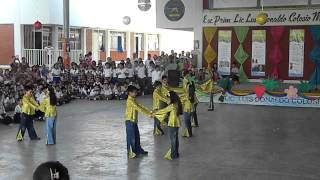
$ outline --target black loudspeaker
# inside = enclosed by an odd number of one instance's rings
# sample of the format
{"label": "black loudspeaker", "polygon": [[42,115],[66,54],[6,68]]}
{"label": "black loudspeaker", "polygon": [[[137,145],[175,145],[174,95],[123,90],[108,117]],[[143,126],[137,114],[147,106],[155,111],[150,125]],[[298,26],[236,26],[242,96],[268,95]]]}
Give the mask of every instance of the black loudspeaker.
{"label": "black loudspeaker", "polygon": [[179,71],[175,70],[169,70],[168,73],[168,82],[169,86],[173,87],[177,87],[179,86],[179,82],[180,76]]}

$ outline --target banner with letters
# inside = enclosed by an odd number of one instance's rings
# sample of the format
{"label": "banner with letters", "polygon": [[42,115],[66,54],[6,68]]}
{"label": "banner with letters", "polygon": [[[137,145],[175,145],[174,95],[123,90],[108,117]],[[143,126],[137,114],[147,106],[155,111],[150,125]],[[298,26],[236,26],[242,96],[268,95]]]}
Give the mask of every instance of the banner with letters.
{"label": "banner with letters", "polygon": [[[225,98],[223,103],[228,104],[232,104],[253,105],[273,106],[294,107],[305,107],[320,108],[320,98],[307,98],[299,97],[294,99],[290,99],[285,96],[286,97],[279,97],[273,96],[266,94],[261,98],[259,98],[254,94],[252,94],[244,96],[237,96],[228,92],[225,94]],[[197,94],[197,96],[200,102],[204,102],[206,103],[210,101],[210,95],[208,94]],[[216,94],[214,97],[214,103],[221,103],[218,98],[222,95],[220,94]]]}
{"label": "banner with letters", "polygon": [[[264,12],[268,14],[267,23],[263,26],[270,26],[293,25],[319,25],[320,21],[320,8],[311,8],[305,9],[265,9]],[[249,9],[245,9],[243,10],[238,10],[234,11],[228,10],[205,10],[203,13],[202,23],[204,27],[211,26],[257,26],[256,20],[256,16],[262,11],[258,9],[247,10]]]}

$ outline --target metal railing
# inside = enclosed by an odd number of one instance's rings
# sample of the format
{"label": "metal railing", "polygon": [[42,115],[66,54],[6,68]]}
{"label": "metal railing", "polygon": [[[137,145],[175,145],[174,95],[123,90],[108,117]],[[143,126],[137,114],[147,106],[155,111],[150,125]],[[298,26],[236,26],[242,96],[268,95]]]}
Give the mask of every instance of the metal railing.
{"label": "metal railing", "polygon": [[[26,62],[31,66],[38,65],[45,65],[49,67],[53,67],[51,66],[56,63],[59,56],[62,56],[63,58],[63,51],[61,50],[52,50],[51,52],[51,56],[49,56],[47,51],[43,49],[23,49],[23,51],[22,56],[26,58]],[[69,55],[72,63],[73,62],[79,63],[79,58],[81,53],[82,55],[82,50],[71,50],[69,53]]]}

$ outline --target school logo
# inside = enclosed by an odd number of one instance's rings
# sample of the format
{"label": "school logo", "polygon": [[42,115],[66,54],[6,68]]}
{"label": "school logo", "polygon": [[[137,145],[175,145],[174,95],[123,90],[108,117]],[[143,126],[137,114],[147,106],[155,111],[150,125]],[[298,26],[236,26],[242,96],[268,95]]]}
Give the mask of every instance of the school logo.
{"label": "school logo", "polygon": [[180,0],[171,0],[167,2],[164,9],[164,12],[168,20],[173,21],[178,21],[183,17],[185,12],[185,8],[184,3]]}
{"label": "school logo", "polygon": [[151,1],[149,0],[138,0],[138,8],[142,11],[148,11],[151,7]]}

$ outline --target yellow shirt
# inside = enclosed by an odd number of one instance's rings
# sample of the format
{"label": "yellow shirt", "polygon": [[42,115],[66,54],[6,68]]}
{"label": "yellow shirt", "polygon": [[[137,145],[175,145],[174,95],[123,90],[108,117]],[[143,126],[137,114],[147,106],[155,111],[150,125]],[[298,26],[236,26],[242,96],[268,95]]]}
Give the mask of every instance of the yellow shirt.
{"label": "yellow shirt", "polygon": [[40,105],[39,109],[43,112],[45,113],[45,117],[56,117],[57,115],[57,109],[55,105],[54,106],[50,104],[50,98],[46,98]]}
{"label": "yellow shirt", "polygon": [[183,89],[186,89],[188,86],[189,85],[191,84],[188,77],[189,76],[185,76],[183,79],[183,87],[182,85]]}
{"label": "yellow shirt", "polygon": [[30,96],[24,95],[22,101],[22,113],[24,113],[28,115],[33,115],[35,114],[35,110],[39,107],[39,105],[35,100],[33,96]]}
{"label": "yellow shirt", "polygon": [[163,88],[156,88],[153,93],[153,108],[154,110],[162,108],[160,106],[161,103],[164,103],[169,104],[170,103],[170,99],[166,96],[162,94],[164,93],[161,93],[161,89]]}
{"label": "yellow shirt", "polygon": [[180,97],[181,102],[183,106],[183,111],[186,112],[190,113],[194,111],[194,104],[196,103],[191,103],[189,95],[189,89],[187,89],[189,88],[185,89],[185,93]]}
{"label": "yellow shirt", "polygon": [[167,107],[160,110],[155,113],[156,118],[160,120],[158,121],[164,121],[167,115],[167,113],[169,113],[169,117],[168,124],[169,127],[180,127],[181,125],[181,121],[179,115],[177,115],[178,111],[178,105],[176,104],[171,104],[167,106]]}
{"label": "yellow shirt", "polygon": [[140,112],[150,116],[151,115],[151,111],[149,109],[142,105],[137,102],[136,101],[134,97],[128,96],[127,103],[126,111],[125,113],[125,117],[126,121],[129,120],[135,123],[139,122],[138,121],[138,112]]}

